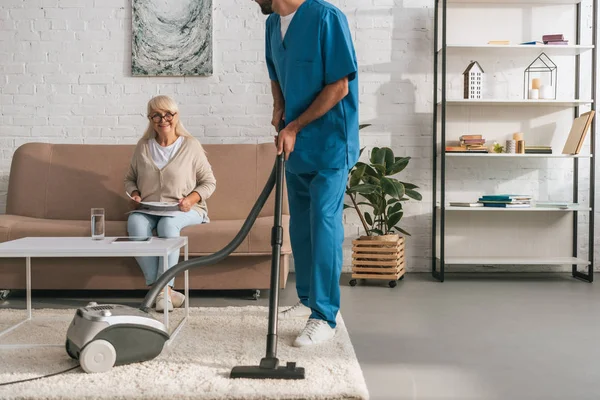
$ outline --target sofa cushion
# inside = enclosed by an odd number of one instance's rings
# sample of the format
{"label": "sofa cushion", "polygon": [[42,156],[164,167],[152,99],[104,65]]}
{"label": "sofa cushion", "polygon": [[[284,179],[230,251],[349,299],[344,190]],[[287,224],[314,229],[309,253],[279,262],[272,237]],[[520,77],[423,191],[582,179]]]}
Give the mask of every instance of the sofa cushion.
{"label": "sofa cushion", "polygon": [[[44,237],[91,236],[90,221],[56,220],[45,219],[8,215],[0,215],[0,241],[13,240],[29,236]],[[189,255],[202,255],[214,253],[227,245],[235,236],[241,228],[244,220],[216,220],[206,224],[190,226],[183,229],[181,235],[189,237]],[[271,254],[271,229],[273,222],[273,217],[259,217],[248,235],[233,254]],[[105,226],[106,236],[126,236],[126,221],[107,221]],[[282,254],[290,254],[291,250],[288,231],[289,217],[284,215],[283,219],[284,231],[284,241],[282,248]]]}
{"label": "sofa cushion", "polygon": [[[203,255],[213,253],[223,248],[232,240],[242,227],[244,220],[223,220],[221,221],[212,221],[208,224],[195,225],[187,227],[182,230],[182,236],[188,236],[189,240],[189,249],[190,253]],[[239,247],[233,252],[237,254],[261,254],[266,255],[271,254],[271,231],[273,223],[273,217],[258,217],[250,232]],[[289,222],[289,216],[283,216],[282,223],[284,226],[284,239],[282,247],[282,254],[291,254],[291,249],[288,230]]]}

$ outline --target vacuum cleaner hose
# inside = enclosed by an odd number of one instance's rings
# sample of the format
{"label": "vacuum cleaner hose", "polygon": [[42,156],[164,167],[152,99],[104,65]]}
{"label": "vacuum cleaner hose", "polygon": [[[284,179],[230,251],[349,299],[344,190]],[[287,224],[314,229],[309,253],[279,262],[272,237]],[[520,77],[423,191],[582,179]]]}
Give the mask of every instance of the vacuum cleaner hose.
{"label": "vacuum cleaner hose", "polygon": [[283,172],[284,154],[278,155],[269,178],[260,195],[250,212],[241,229],[228,245],[219,251],[210,255],[196,258],[181,262],[169,269],[159,277],[147,294],[139,309],[147,312],[162,289],[171,279],[181,272],[190,269],[214,264],[228,257],[242,242],[245,239],[273,189],[276,183],[276,173],[278,168]]}

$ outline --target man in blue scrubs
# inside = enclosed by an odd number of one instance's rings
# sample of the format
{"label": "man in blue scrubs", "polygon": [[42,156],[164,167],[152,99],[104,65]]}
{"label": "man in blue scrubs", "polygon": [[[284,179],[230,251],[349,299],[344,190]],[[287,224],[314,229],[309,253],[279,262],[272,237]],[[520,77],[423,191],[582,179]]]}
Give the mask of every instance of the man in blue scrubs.
{"label": "man in blue scrubs", "polygon": [[[269,16],[266,22],[266,60],[274,102],[272,123],[279,132],[276,141],[279,154],[284,152],[286,157],[286,178],[290,211],[290,234],[295,266],[299,303],[282,313],[281,318],[308,318],[306,326],[294,342],[294,346],[305,346],[325,342],[335,336],[336,318],[340,305],[339,279],[342,267],[342,249],[344,234],[342,221],[343,203],[349,169],[357,162],[359,154],[358,92],[357,61],[346,17],[340,10],[324,0],[253,0],[259,4],[263,13]],[[284,129],[278,130],[283,120]]]}

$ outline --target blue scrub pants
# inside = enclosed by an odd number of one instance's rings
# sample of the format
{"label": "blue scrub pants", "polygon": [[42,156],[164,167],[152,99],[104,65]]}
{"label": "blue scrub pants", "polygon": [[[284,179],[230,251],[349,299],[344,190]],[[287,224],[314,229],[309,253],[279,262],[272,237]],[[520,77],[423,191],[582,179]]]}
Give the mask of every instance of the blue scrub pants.
{"label": "blue scrub pants", "polygon": [[325,320],[334,329],[336,325],[336,318],[340,305],[340,292],[339,281],[342,268],[344,231],[342,218],[343,214],[343,203],[347,178],[347,170],[343,169],[327,169],[312,173],[296,174],[286,171],[286,180],[290,213],[290,235],[296,274],[296,288],[300,301],[312,310],[311,318]]}

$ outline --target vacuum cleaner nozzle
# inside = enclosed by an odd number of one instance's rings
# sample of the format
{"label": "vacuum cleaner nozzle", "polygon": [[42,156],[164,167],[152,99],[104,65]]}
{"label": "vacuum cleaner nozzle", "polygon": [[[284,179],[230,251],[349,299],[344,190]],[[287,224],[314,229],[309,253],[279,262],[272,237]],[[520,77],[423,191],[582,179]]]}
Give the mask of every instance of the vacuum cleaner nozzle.
{"label": "vacuum cleaner nozzle", "polygon": [[302,367],[297,367],[295,362],[288,362],[286,366],[279,366],[279,360],[276,358],[263,358],[259,366],[237,366],[233,368],[230,374],[230,378],[266,379],[285,379],[289,380],[296,379],[305,379],[305,369]]}

